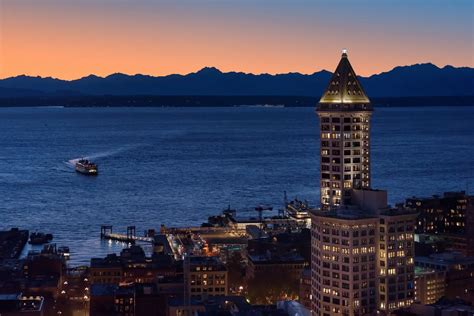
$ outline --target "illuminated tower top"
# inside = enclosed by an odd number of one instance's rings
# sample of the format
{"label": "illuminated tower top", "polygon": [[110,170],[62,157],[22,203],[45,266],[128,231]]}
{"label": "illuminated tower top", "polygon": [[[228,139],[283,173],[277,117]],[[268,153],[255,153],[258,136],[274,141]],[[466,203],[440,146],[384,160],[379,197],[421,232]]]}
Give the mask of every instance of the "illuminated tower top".
{"label": "illuminated tower top", "polygon": [[321,104],[364,104],[369,105],[370,101],[363,89],[349,61],[346,50],[343,50],[341,59],[331,79],[327,88],[323,94],[319,102]]}

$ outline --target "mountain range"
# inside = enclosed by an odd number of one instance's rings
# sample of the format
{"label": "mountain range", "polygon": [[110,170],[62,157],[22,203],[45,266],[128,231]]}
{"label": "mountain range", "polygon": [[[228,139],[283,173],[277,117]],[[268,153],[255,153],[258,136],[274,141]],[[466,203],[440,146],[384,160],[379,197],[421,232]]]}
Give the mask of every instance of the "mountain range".
{"label": "mountain range", "polygon": [[[156,77],[147,75],[129,75],[118,73],[103,77],[92,75],[75,80],[68,81],[49,77],[36,77],[21,75],[0,80],[0,98],[15,98],[44,96],[48,97],[81,96],[99,96],[103,95],[114,96],[146,95],[165,96],[271,96],[299,96],[316,97],[320,96],[326,87],[331,76],[331,72],[323,70],[309,75],[297,73],[292,73],[272,75],[268,74],[254,74],[238,72],[229,72],[225,73],[213,67],[206,67],[196,72],[185,75],[176,74]],[[404,97],[439,96],[474,96],[474,68],[446,66],[442,68],[430,63],[407,66],[396,67],[389,71],[367,77],[359,77],[361,83],[370,97]]]}

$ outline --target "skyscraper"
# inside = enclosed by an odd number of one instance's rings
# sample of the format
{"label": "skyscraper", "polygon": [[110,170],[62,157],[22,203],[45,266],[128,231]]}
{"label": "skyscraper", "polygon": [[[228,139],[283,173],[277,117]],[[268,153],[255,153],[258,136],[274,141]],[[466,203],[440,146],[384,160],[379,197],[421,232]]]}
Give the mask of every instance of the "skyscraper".
{"label": "skyscraper", "polygon": [[372,107],[369,99],[366,95],[349,61],[346,51],[343,51],[342,57],[332,77],[326,90],[320,100],[317,112],[320,119],[320,169],[321,173],[320,188],[320,200],[323,208],[331,208],[350,203],[351,188],[361,189],[370,187],[370,161],[369,157],[370,137],[369,132]]}
{"label": "skyscraper", "polygon": [[370,121],[372,107],[344,51],[341,59],[318,105],[317,112],[320,118],[321,146],[321,210],[311,213],[312,255],[311,291],[312,295],[312,314],[320,316],[340,315],[349,316],[359,316],[377,311],[388,312],[412,304],[414,296],[414,232],[416,213],[405,209],[391,209],[387,204],[387,191],[371,189],[369,152],[370,148]]}

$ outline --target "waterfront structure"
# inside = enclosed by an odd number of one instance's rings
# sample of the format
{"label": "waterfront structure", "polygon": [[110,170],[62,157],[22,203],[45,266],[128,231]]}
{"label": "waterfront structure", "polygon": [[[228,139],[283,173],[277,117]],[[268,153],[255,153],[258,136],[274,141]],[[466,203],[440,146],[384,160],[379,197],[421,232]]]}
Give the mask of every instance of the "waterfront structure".
{"label": "waterfront structure", "polygon": [[372,106],[361,85],[348,59],[346,51],[344,51],[341,59],[332,77],[326,90],[320,100],[317,112],[320,119],[320,170],[321,174],[320,181],[320,201],[323,208],[336,207],[350,203],[352,188],[359,189],[365,189],[370,188],[370,161],[369,157],[370,137],[370,119],[372,112]]}
{"label": "waterfront structure", "polygon": [[319,316],[339,315],[350,316],[359,316],[379,311],[389,313],[397,309],[410,306],[414,299],[414,234],[416,213],[405,208],[392,209],[387,204],[387,191],[371,189],[370,178],[370,119],[372,107],[344,51],[342,57],[318,106],[317,113],[320,119],[321,145],[321,209],[311,213],[312,252],[311,265],[312,314]]}

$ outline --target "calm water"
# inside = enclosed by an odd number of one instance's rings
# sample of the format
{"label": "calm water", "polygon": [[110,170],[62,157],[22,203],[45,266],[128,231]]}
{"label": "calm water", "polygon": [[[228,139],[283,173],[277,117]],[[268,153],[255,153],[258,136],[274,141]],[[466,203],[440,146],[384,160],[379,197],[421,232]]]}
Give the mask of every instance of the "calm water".
{"label": "calm water", "polygon": [[[17,227],[54,233],[56,244],[70,246],[74,264],[87,264],[88,258],[120,250],[120,245],[99,241],[100,224],[113,224],[115,231],[124,231],[127,225],[136,225],[139,233],[148,228],[159,228],[160,224],[171,225],[198,225],[228,205],[243,211],[261,203],[270,203],[277,207],[282,204],[284,190],[292,197],[306,198],[315,206],[318,200],[318,122],[313,108],[29,108],[0,108],[0,229]],[[372,134],[372,174],[374,187],[388,189],[391,204],[413,195],[429,195],[450,190],[462,190],[473,186],[474,144],[474,107],[421,107],[417,108],[379,108],[374,112]],[[94,178],[76,174],[70,161],[84,155],[99,163],[100,175]]]}

